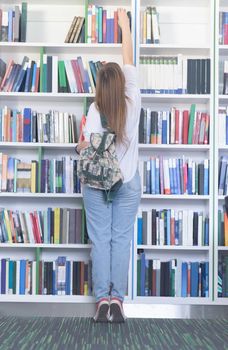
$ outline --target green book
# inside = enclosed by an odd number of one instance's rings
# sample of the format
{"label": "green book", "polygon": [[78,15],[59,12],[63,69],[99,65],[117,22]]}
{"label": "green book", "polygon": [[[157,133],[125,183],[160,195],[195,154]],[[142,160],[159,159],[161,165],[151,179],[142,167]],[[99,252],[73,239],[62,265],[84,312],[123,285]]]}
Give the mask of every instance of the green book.
{"label": "green book", "polygon": [[139,259],[137,261],[137,296],[140,296],[141,290],[140,281],[141,283],[141,259],[139,255]]}
{"label": "green book", "polygon": [[40,72],[39,87],[39,91],[42,92],[43,92],[43,62],[44,48],[42,48],[44,47],[40,48]]}
{"label": "green book", "polygon": [[189,122],[188,140],[188,144],[192,144],[194,128],[195,115],[196,109],[196,105],[194,104],[192,104],[190,109]]}
{"label": "green book", "polygon": [[100,7],[98,9],[98,43],[102,43],[103,41],[103,34],[102,19],[103,9],[104,8]]}
{"label": "green book", "polygon": [[67,83],[65,70],[65,66],[64,61],[59,61],[58,64],[59,81],[59,86],[60,92],[67,92]]}

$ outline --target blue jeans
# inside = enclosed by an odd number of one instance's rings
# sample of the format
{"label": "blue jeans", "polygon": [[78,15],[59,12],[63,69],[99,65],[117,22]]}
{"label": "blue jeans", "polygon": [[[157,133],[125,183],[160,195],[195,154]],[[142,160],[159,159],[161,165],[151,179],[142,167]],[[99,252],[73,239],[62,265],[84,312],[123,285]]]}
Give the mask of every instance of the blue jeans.
{"label": "blue jeans", "polygon": [[130,252],[130,243],[133,237],[135,219],[140,201],[141,193],[141,186],[139,172],[137,171],[132,179],[121,186],[111,203],[107,203],[104,198],[103,191],[92,188],[86,185],[83,186],[83,195],[86,214],[87,228],[89,237],[92,242],[91,256],[92,260],[92,272],[93,286],[96,302],[105,297],[108,299],[111,285],[111,296],[116,297],[123,301],[126,292],[128,275]]}

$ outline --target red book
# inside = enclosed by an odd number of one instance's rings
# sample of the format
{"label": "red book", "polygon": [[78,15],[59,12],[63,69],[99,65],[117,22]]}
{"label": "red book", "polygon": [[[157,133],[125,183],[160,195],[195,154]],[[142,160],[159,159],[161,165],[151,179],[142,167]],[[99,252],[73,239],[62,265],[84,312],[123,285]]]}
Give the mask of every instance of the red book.
{"label": "red book", "polygon": [[200,129],[201,117],[201,113],[199,112],[197,112],[196,118],[196,122],[195,127],[193,131],[193,141],[192,139],[193,144],[198,144],[199,142],[199,133]]}
{"label": "red book", "polygon": [[223,26],[224,36],[224,44],[227,45],[228,43],[228,24],[224,24]]}
{"label": "red book", "polygon": [[103,10],[102,24],[103,32],[102,34],[103,38],[103,43],[106,43],[107,41],[107,10]]}
{"label": "red book", "polygon": [[188,264],[187,279],[187,296],[190,297],[191,285],[191,266],[189,262]]}
{"label": "red book", "polygon": [[18,133],[17,131],[18,142],[23,142],[23,116],[20,112],[17,117],[17,127]]}
{"label": "red book", "polygon": [[80,86],[80,92],[83,93],[84,93],[83,81],[81,73],[78,62],[79,61],[75,60],[75,64],[77,72],[78,78],[79,78]]}
{"label": "red book", "polygon": [[206,117],[205,129],[204,140],[204,144],[208,144],[209,142],[209,120],[210,118],[208,114],[207,113],[205,117]]}
{"label": "red book", "polygon": [[171,217],[171,245],[175,245],[175,218],[173,217]]}
{"label": "red book", "polygon": [[80,93],[82,92],[81,87],[81,85],[78,73],[77,71],[76,60],[71,60],[71,64],[73,69],[74,76],[76,81],[78,92]]}
{"label": "red book", "polygon": [[6,80],[9,76],[11,72],[12,68],[14,64],[14,61],[11,59],[8,64],[7,69],[6,67],[6,71],[1,84],[0,89],[1,90],[2,90],[5,84]]}
{"label": "red book", "polygon": [[92,36],[91,41],[92,43],[96,43],[96,6],[94,5],[92,5]]}
{"label": "red book", "polygon": [[185,110],[184,112],[183,110],[183,123],[182,136],[183,144],[188,144],[188,134],[189,118],[189,111]]}
{"label": "red book", "polygon": [[37,232],[35,224],[35,221],[33,213],[29,213],[32,225],[33,232],[35,243],[39,243],[38,241]]}
{"label": "red book", "polygon": [[114,11],[114,43],[118,43],[118,12],[116,11]]}
{"label": "red book", "polygon": [[38,215],[36,210],[34,213],[34,215],[35,223],[37,231],[37,235],[39,242],[37,243],[42,243],[42,233],[40,231],[39,220]]}
{"label": "red book", "polygon": [[179,112],[180,114],[179,110],[176,109],[175,112],[175,144],[178,144],[179,142],[180,137],[179,136]]}
{"label": "red book", "polygon": [[33,92],[38,92],[39,90],[39,86],[40,72],[40,67],[37,66],[36,74],[35,87],[35,91]]}

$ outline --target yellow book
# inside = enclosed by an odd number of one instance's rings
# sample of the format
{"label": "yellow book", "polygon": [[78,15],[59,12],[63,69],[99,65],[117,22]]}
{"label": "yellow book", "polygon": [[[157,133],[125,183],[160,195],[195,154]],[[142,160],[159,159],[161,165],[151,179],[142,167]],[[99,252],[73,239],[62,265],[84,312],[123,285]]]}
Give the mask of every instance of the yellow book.
{"label": "yellow book", "polygon": [[31,173],[31,191],[32,193],[36,193],[36,162],[32,162]]}
{"label": "yellow book", "polygon": [[4,211],[4,215],[6,227],[8,238],[9,243],[13,243],[12,240],[12,236],[10,226],[10,222],[8,214],[8,212],[5,208]]}
{"label": "yellow book", "polygon": [[84,282],[84,295],[87,296],[88,296],[88,282]]}
{"label": "yellow book", "polygon": [[54,244],[59,244],[60,242],[60,208],[54,208]]}

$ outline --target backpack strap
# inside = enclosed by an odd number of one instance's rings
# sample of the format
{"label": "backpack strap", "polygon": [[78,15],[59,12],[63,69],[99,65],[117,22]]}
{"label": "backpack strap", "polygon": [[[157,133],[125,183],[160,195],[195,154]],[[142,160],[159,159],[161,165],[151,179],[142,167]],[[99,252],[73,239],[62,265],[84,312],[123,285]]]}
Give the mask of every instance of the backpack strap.
{"label": "backpack strap", "polygon": [[106,129],[108,128],[108,125],[107,120],[105,116],[106,115],[104,115],[100,113],[100,118],[102,127]]}

